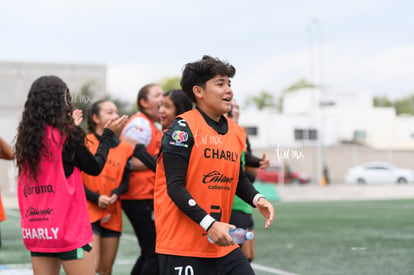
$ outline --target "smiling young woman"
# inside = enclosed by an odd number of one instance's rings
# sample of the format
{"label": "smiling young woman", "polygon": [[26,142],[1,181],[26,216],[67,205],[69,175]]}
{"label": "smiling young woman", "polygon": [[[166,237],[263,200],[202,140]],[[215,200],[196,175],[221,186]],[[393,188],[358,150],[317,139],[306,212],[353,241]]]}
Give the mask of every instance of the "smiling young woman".
{"label": "smiling young woman", "polygon": [[[203,59],[186,65],[182,74],[181,85],[184,91],[196,104],[196,108],[178,116],[173,120],[162,138],[162,151],[157,163],[156,178],[154,194],[154,210],[157,235],[156,248],[161,274],[173,274],[176,269],[180,267],[193,274],[254,274],[249,263],[238,246],[228,234],[228,230],[235,227],[229,224],[232,204],[236,190],[238,195],[253,206],[257,206],[266,218],[266,229],[272,223],[274,214],[273,206],[261,195],[245,177],[241,169],[246,139],[243,129],[234,122],[226,118],[224,114],[230,111],[233,94],[230,79],[235,73],[234,66],[206,55]],[[213,240],[214,245],[208,240],[207,235]]]}

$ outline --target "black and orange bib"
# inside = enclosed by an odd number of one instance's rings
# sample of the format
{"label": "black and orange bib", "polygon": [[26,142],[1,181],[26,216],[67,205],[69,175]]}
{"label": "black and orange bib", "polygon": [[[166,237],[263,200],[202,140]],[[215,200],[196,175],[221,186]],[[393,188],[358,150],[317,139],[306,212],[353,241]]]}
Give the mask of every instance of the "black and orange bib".
{"label": "black and orange bib", "polygon": [[[188,127],[183,127],[183,131],[176,130],[172,135],[182,139],[191,134],[184,132],[190,130],[194,138],[194,144],[191,151],[186,178],[186,187],[197,203],[201,207],[217,220],[228,223],[230,218],[232,204],[237,186],[240,169],[240,160],[245,144],[246,137],[242,128],[232,121],[228,119],[228,132],[222,136],[207,124],[198,110],[193,110],[180,115]],[[212,258],[223,257],[239,246],[220,247],[208,241],[206,233],[203,228],[192,220],[179,209],[171,199],[167,193],[165,173],[162,157],[160,157],[157,164],[156,183],[155,187],[154,200],[155,221],[157,234],[156,253],[183,256]]]}

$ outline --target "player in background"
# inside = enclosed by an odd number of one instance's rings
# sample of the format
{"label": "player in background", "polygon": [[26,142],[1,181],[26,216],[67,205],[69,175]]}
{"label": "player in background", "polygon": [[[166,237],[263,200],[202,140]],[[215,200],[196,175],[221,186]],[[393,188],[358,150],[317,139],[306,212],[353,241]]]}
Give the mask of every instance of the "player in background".
{"label": "player in background", "polygon": [[193,105],[191,99],[181,90],[172,89],[164,93],[161,105],[159,112],[160,112],[160,122],[162,126],[163,130],[167,129],[169,125],[174,117],[192,109]]}
{"label": "player in background", "polygon": [[[233,202],[231,218],[230,219],[230,224],[232,224],[239,228],[242,228],[254,233],[254,222],[252,212],[252,207],[247,203],[241,199],[236,195]],[[249,180],[253,183],[257,174],[258,167],[265,169],[269,167],[269,161],[264,153],[262,159],[258,158],[252,154],[250,143],[248,138],[246,134],[246,147],[245,160],[244,171]],[[240,245],[243,252],[249,261],[250,262],[254,261],[255,255],[255,238],[246,241]],[[228,117],[238,123],[240,112],[239,106],[234,98],[231,104],[231,109],[229,113],[228,112]]]}
{"label": "player in background", "polygon": [[[132,156],[136,156],[145,162],[150,161],[155,172],[155,158],[148,154],[145,147],[139,144],[134,147],[129,143],[125,141],[120,141],[115,135],[111,141],[107,160],[103,170],[98,176],[92,176],[82,172],[82,177],[88,202],[88,210],[94,236],[92,254],[97,272],[102,275],[107,275],[112,274],[112,269],[118,249],[120,236],[122,231],[122,213],[120,196],[127,191],[130,172],[132,169]],[[88,148],[92,153],[96,152],[104,130],[104,126],[108,121],[120,118],[119,117],[117,106],[111,101],[107,100],[101,100],[92,104],[88,111],[88,119],[87,121],[89,133],[86,137],[86,144]]]}
{"label": "player in background", "polygon": [[[144,274],[158,275],[158,263],[155,251],[155,238],[154,211],[153,199],[154,191],[155,173],[143,165],[141,171],[134,171],[130,174],[128,191],[121,196],[122,203],[122,207],[132,226],[137,237],[141,250],[141,254],[138,258],[131,272],[131,275]],[[137,98],[137,104],[138,112],[131,117],[122,131],[120,139],[127,141],[134,145],[139,144],[143,144],[150,155],[158,156],[161,144],[161,132],[156,125],[160,120],[159,110],[163,96],[163,92],[160,86],[155,84],[147,84],[139,90]]]}

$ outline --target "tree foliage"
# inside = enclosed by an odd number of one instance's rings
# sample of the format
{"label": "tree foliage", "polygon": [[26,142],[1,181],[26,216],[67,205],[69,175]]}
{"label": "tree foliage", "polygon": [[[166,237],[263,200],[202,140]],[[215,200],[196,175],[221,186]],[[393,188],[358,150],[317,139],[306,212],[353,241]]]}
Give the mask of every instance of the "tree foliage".
{"label": "tree foliage", "polygon": [[314,84],[310,82],[304,78],[302,78],[291,84],[289,87],[282,90],[281,96],[275,98],[273,94],[269,92],[265,91],[261,91],[258,95],[254,96],[248,98],[246,105],[254,104],[257,109],[261,110],[265,108],[273,108],[282,111],[284,97],[286,94],[296,90],[307,88],[316,88],[320,86]]}
{"label": "tree foliage", "polygon": [[133,103],[116,98],[113,96],[109,94],[105,96],[104,99],[107,100],[111,101],[117,106],[118,112],[120,116],[125,114],[129,116],[130,116],[136,113],[137,112],[137,108],[135,100]]}
{"label": "tree foliage", "polygon": [[96,98],[96,92],[93,87],[94,83],[93,82],[89,82],[82,85],[79,92],[72,94],[72,101],[74,105],[74,109],[78,109],[82,110],[83,115],[83,119],[80,125],[83,129],[87,130],[87,115],[89,109],[96,100],[107,100],[111,101],[116,105],[118,109],[119,115],[126,115],[130,116],[136,112],[137,108],[135,102],[131,104],[130,102],[124,101],[113,96],[108,94],[100,98]]}
{"label": "tree foliage", "polygon": [[320,87],[309,81],[305,78],[302,78],[293,83],[288,87],[283,90],[283,94],[293,91],[306,88],[315,88]]}
{"label": "tree foliage", "polygon": [[384,96],[378,97],[374,97],[374,106],[379,107],[394,107],[396,111],[397,115],[402,114],[409,114],[414,115],[414,95],[409,95],[411,96],[404,97],[404,98],[393,101]]}
{"label": "tree foliage", "polygon": [[380,97],[375,96],[373,99],[374,106],[379,107],[393,107],[393,102],[390,100],[385,96],[378,96]]}
{"label": "tree foliage", "polygon": [[265,108],[277,108],[277,105],[275,101],[274,97],[272,93],[264,90],[262,90],[258,95],[249,97],[247,101],[247,105],[253,104],[255,105],[257,109],[261,110]]}
{"label": "tree foliage", "polygon": [[171,89],[181,89],[181,85],[180,84],[181,78],[179,77],[164,77],[158,83],[165,92]]}

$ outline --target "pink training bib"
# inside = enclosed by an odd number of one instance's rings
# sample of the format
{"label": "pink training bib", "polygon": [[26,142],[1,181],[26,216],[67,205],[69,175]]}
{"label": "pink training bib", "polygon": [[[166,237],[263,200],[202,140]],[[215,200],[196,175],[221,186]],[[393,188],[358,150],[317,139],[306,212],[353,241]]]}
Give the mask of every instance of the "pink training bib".
{"label": "pink training bib", "polygon": [[47,149],[44,149],[44,156],[41,162],[36,182],[28,177],[21,173],[18,179],[18,198],[21,215],[21,225],[23,241],[28,250],[36,252],[45,252],[52,253],[63,252],[73,250],[92,242],[93,237],[88,215],[85,195],[79,169],[76,166],[71,176],[66,179],[63,167],[62,158],[62,149],[65,138],[61,136],[58,130],[47,125],[44,143]]}

